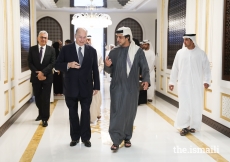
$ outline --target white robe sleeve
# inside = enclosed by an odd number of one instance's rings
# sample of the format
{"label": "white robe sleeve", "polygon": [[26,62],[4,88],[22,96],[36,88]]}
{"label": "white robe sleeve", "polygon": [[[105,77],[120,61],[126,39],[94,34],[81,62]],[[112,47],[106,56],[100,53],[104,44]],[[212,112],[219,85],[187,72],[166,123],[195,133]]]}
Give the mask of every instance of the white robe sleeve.
{"label": "white robe sleeve", "polygon": [[98,65],[99,73],[103,70],[104,66],[104,63],[101,55],[99,55],[98,58]]}
{"label": "white robe sleeve", "polygon": [[210,63],[206,54],[204,52],[204,56],[202,61],[203,75],[203,83],[206,83],[210,85],[211,81],[211,76]]}
{"label": "white robe sleeve", "polygon": [[154,72],[155,59],[155,55],[154,52],[151,58],[151,67],[149,67],[150,71],[150,74],[153,70]]}
{"label": "white robe sleeve", "polygon": [[97,53],[98,65],[98,67],[99,75],[100,73],[104,68],[104,64],[101,53],[99,51],[97,48],[95,48]]}
{"label": "white robe sleeve", "polygon": [[175,85],[178,79],[178,74],[179,70],[178,65],[179,67],[178,63],[179,65],[178,55],[178,51],[177,53],[174,60],[171,72],[170,76],[170,80],[169,85]]}

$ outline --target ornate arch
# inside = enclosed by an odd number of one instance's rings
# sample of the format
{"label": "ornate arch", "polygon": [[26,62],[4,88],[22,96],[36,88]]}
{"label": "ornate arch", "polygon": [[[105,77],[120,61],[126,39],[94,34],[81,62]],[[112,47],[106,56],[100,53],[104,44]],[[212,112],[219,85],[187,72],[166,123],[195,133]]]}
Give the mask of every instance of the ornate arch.
{"label": "ornate arch", "polygon": [[[140,41],[144,40],[143,39],[143,31],[141,25],[135,20],[131,18],[126,18],[119,22],[115,29],[115,30],[114,34],[115,33],[117,29],[123,26],[130,27],[130,28],[132,32],[133,38],[138,39]],[[116,44],[116,36],[115,39],[115,43],[113,44]]]}
{"label": "ornate arch", "polygon": [[63,33],[62,28],[58,21],[51,17],[47,16],[42,18],[37,21],[37,36],[38,34],[41,30],[44,30],[48,32],[49,41],[50,40],[52,40],[50,41],[55,42],[59,40],[63,41]]}

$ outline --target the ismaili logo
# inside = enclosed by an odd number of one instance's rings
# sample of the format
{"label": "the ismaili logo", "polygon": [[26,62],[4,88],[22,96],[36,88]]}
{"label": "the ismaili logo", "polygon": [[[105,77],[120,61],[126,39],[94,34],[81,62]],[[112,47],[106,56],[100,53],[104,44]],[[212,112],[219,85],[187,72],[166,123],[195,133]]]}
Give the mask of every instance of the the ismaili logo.
{"label": "the ismaili logo", "polygon": [[190,146],[189,148],[182,147],[176,146],[174,147],[173,148],[173,152],[176,153],[219,153],[219,146],[213,146],[205,148],[202,148]]}

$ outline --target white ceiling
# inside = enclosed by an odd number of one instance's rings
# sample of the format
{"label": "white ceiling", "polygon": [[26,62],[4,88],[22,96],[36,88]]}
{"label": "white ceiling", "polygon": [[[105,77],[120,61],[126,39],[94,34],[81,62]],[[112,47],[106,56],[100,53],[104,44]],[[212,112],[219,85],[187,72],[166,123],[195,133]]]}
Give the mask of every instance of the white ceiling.
{"label": "white ceiling", "polygon": [[[157,0],[130,0],[125,6],[121,6],[118,2],[117,0],[107,0],[107,8],[99,8],[95,11],[92,12],[112,13],[120,12],[124,13],[129,12],[141,13],[152,12],[156,13],[157,11]],[[58,1],[55,5],[54,0],[36,0],[36,7],[38,11],[51,11],[70,12],[74,12],[72,13],[81,12],[88,12],[85,8],[75,7],[69,7],[69,0],[58,0]],[[90,0],[85,0],[83,1],[88,1],[89,6],[91,4]]]}

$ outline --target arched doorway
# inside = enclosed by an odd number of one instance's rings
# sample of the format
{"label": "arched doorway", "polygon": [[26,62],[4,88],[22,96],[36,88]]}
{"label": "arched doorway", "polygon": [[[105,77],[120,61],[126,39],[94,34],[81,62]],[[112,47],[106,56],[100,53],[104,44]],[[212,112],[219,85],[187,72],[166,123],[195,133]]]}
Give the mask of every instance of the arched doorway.
{"label": "arched doorway", "polygon": [[37,21],[37,34],[42,30],[44,30],[48,32],[48,36],[49,40],[51,40],[53,43],[59,40],[63,41],[63,33],[62,28],[58,21],[57,22],[54,18],[47,16],[42,18]]}
{"label": "arched doorway", "polygon": [[[119,22],[115,30],[115,33],[117,29],[123,26],[128,27],[130,28],[132,32],[133,38],[138,39],[140,41],[144,40],[143,39],[143,31],[141,25],[135,20],[131,18],[126,18]],[[115,39],[115,43],[113,44],[116,44],[116,36]]]}

